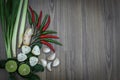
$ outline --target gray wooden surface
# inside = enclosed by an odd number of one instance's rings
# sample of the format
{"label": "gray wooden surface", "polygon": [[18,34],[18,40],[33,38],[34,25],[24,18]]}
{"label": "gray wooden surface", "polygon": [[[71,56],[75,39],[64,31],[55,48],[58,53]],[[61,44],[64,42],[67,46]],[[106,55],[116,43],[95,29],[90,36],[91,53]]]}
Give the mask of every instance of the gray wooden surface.
{"label": "gray wooden surface", "polygon": [[[44,73],[38,73],[42,80],[120,80],[120,28],[120,0],[30,0],[30,4],[37,12],[38,14],[41,9],[43,12],[43,14],[50,14],[51,18],[50,30],[51,29],[55,30],[58,32],[58,36],[60,36],[60,40],[63,44],[65,46],[61,47],[55,45],[57,57],[59,57],[61,61],[61,65],[57,68],[55,68],[50,72],[46,70],[45,71]],[[0,36],[1,41],[0,42],[0,58],[4,58],[4,50],[3,46],[2,37]],[[0,80],[7,80],[7,74],[4,70],[0,70]]]}

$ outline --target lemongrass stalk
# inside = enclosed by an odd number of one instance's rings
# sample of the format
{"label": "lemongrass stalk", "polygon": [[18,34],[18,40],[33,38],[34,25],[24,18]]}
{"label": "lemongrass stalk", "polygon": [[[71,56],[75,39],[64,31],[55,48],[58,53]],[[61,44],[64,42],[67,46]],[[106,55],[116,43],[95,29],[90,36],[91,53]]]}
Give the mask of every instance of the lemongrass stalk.
{"label": "lemongrass stalk", "polygon": [[[6,53],[7,58],[11,58],[11,53],[8,53],[8,46],[7,42],[8,40],[6,38],[7,35],[5,33],[5,26],[6,28],[5,22],[5,18],[4,13],[5,15],[4,10],[5,10],[4,7],[6,5],[3,4],[3,0],[0,0],[0,5],[1,15],[0,19],[1,17],[1,21],[2,31],[2,35],[5,43],[5,47]],[[9,49],[9,51],[10,51],[10,50]]]}
{"label": "lemongrass stalk", "polygon": [[17,37],[18,28],[20,19],[20,16],[22,8],[23,0],[20,0],[20,2],[17,15],[15,23],[14,28],[12,39],[12,51],[13,57],[16,57],[16,49]]}
{"label": "lemongrass stalk", "polygon": [[27,13],[28,1],[29,0],[24,0],[24,4],[23,9],[21,22],[20,27],[19,36],[18,41],[19,39],[18,44],[19,49],[20,48],[23,40],[23,37],[25,26]]}
{"label": "lemongrass stalk", "polygon": [[6,54],[7,52],[7,58],[11,58],[12,57],[11,52],[11,48],[10,44],[8,44]]}

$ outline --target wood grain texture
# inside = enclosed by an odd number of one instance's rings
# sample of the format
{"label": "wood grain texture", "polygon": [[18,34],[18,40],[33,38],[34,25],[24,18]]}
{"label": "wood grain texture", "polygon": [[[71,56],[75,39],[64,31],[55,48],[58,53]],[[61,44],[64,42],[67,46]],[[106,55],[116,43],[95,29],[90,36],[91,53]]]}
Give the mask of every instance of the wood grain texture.
{"label": "wood grain texture", "polygon": [[[119,36],[120,32],[120,0],[30,0],[30,4],[37,12],[38,14],[41,9],[43,12],[43,14],[50,14],[51,18],[50,30],[51,29],[55,30],[58,32],[58,36],[60,36],[60,40],[63,44],[65,46],[61,47],[55,45],[57,57],[60,58],[61,62],[60,66],[57,68],[55,68],[50,72],[46,70],[42,73],[38,73],[42,80],[120,80],[120,40]],[[6,57],[3,57],[5,52],[3,46],[3,41],[1,35],[0,36],[0,40],[1,38],[0,45],[0,58],[4,58]],[[4,70],[0,70],[0,80],[7,80],[6,74],[7,74]],[[1,28],[0,31],[1,33]]]}

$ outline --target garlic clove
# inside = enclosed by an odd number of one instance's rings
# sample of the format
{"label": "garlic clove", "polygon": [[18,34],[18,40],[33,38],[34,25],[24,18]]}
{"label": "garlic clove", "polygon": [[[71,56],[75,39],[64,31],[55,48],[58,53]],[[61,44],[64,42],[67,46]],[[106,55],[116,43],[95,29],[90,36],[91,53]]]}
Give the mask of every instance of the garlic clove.
{"label": "garlic clove", "polygon": [[35,66],[38,62],[38,58],[33,56],[32,58],[31,56],[29,60],[30,66],[34,67],[32,66]]}
{"label": "garlic clove", "polygon": [[42,67],[46,67],[47,65],[47,61],[44,59],[42,59],[40,60],[42,65],[44,66]]}
{"label": "garlic clove", "polygon": [[47,65],[47,69],[50,71],[52,71],[51,65],[52,67],[52,62],[49,62]]}
{"label": "garlic clove", "polygon": [[20,62],[24,61],[28,58],[27,57],[24,53],[19,53],[17,56],[17,60]]}
{"label": "garlic clove", "polygon": [[22,47],[22,53],[26,54],[30,52],[31,51],[31,47],[24,45]]}
{"label": "garlic clove", "polygon": [[44,49],[43,47],[43,52],[46,53],[50,53],[51,49],[50,51],[50,48],[45,47]]}
{"label": "garlic clove", "polygon": [[32,50],[32,52],[33,54],[38,56],[39,54],[40,56],[40,49],[38,45],[35,45]]}
{"label": "garlic clove", "polygon": [[60,63],[60,61],[57,57],[53,62],[52,66],[55,67],[57,67]]}
{"label": "garlic clove", "polygon": [[55,52],[54,54],[53,52],[50,56],[49,55],[47,59],[50,60],[54,60],[56,56]]}

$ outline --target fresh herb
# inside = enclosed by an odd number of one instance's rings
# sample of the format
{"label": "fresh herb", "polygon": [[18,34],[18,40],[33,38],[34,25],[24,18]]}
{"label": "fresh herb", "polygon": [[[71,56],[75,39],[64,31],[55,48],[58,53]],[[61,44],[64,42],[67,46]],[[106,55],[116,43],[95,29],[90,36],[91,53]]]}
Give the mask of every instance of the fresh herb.
{"label": "fresh herb", "polygon": [[19,9],[20,0],[0,0],[0,18],[2,30],[2,34],[5,44],[5,46],[7,58],[11,58],[12,56],[12,45],[11,47],[12,41],[13,31],[15,27],[14,26],[16,22],[16,19]]}
{"label": "fresh herb", "polygon": [[19,33],[19,36],[18,41],[19,39],[18,44],[19,49],[20,48],[23,41],[23,37],[25,26],[27,13],[28,0],[24,0],[24,4],[23,9],[21,20]]}
{"label": "fresh herb", "polygon": [[20,19],[20,16],[22,8],[23,0],[20,0],[20,3],[17,15],[15,23],[14,28],[12,39],[12,45],[13,57],[16,57],[16,46],[17,40],[16,42],[17,37],[17,33]]}

